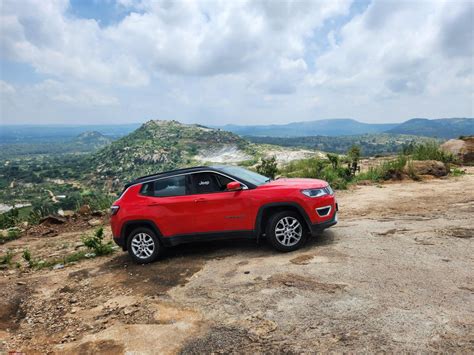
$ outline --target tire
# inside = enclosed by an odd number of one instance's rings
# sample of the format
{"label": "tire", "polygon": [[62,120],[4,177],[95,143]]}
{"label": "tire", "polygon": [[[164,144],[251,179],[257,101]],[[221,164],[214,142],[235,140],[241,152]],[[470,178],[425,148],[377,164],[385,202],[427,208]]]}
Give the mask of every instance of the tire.
{"label": "tire", "polygon": [[296,250],[303,246],[306,241],[306,237],[307,235],[305,225],[302,218],[298,213],[291,211],[282,211],[271,216],[266,227],[266,235],[269,242],[277,251],[288,252]]}
{"label": "tire", "polygon": [[144,227],[140,227],[133,230],[127,239],[127,249],[129,254],[135,263],[142,264],[146,264],[155,261],[158,257],[163,251],[164,247],[160,243],[158,238],[155,232],[148,228]]}

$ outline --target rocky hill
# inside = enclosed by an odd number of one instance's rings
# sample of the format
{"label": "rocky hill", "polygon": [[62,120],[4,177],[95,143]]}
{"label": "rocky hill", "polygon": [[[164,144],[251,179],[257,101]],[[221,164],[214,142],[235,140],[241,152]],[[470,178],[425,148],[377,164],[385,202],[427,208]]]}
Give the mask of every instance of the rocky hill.
{"label": "rocky hill", "polygon": [[111,143],[112,139],[108,137],[105,136],[99,132],[95,131],[88,131],[78,135],[74,140],[73,143],[81,145],[88,146],[93,150],[95,148],[99,148],[107,145]]}
{"label": "rocky hill", "polygon": [[183,124],[176,121],[166,121],[152,120],[144,124],[134,132],[116,141],[95,153],[91,158],[91,163],[93,175],[100,180],[125,181],[139,176],[172,169],[184,166],[205,162],[208,155],[212,156],[213,152],[231,152],[238,156],[238,160],[244,160],[249,159],[253,148],[249,142],[232,133],[199,125],[193,125]]}

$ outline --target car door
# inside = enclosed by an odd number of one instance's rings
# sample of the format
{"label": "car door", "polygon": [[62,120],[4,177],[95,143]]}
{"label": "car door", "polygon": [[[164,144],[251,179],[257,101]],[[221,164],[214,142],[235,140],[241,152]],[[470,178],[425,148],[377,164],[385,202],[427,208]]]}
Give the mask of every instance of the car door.
{"label": "car door", "polygon": [[188,178],[185,174],[176,176],[164,178],[149,182],[144,184],[140,193],[145,199],[144,203],[147,205],[147,210],[148,218],[154,221],[157,226],[164,237],[169,237],[177,235],[189,234],[195,232],[193,209],[195,205],[195,197],[189,194],[187,180]]}
{"label": "car door", "polygon": [[226,186],[228,182],[235,181],[221,174],[210,172],[191,173],[190,180],[190,192],[194,198],[194,225],[198,233],[253,230],[254,227],[249,214],[249,200],[245,197],[249,190],[227,191]]}

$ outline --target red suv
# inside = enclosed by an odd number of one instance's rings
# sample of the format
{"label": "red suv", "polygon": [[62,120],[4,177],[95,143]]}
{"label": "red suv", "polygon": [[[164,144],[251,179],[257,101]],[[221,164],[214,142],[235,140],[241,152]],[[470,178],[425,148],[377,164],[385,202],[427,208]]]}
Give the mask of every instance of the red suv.
{"label": "red suv", "polygon": [[126,185],[124,191],[111,208],[111,225],[115,242],[130,254],[137,263],[150,263],[167,247],[189,242],[215,240],[230,238],[251,238],[258,239],[263,235],[275,249],[282,251],[296,250],[304,244],[307,234],[316,234],[337,223],[337,212],[338,208],[333,191],[326,181],[312,179],[281,179],[273,180],[240,167],[232,166],[203,166],[166,172],[139,178]]}

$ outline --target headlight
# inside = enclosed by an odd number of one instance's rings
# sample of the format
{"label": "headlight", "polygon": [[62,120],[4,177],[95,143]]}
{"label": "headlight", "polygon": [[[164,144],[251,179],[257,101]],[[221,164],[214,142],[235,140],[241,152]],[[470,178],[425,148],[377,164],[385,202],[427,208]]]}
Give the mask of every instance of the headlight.
{"label": "headlight", "polygon": [[328,195],[333,195],[334,193],[331,187],[328,185],[327,187],[321,188],[310,189],[302,190],[301,192],[305,195],[312,198],[320,197]]}
{"label": "headlight", "polygon": [[328,193],[326,190],[327,189],[308,189],[306,190],[302,190],[302,193],[307,196],[312,198],[321,197],[329,194]]}

